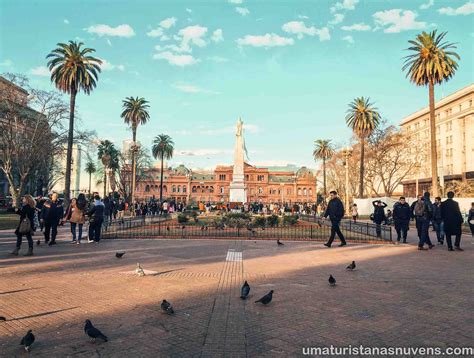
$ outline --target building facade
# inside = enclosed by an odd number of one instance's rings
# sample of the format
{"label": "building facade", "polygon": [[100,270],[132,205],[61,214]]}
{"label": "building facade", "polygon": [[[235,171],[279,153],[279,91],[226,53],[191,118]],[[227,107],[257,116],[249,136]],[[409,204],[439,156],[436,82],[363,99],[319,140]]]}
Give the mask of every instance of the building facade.
{"label": "building facade", "polygon": [[[253,166],[245,163],[244,168],[244,178],[247,194],[247,200],[251,202],[272,203],[294,203],[315,202],[317,198],[316,187],[316,179],[312,170],[305,167],[297,168],[292,166],[267,168]],[[182,165],[175,168],[164,169],[163,190],[163,198],[185,203],[196,202],[229,203],[229,187],[233,177],[233,166],[218,166],[212,171],[193,171]],[[159,199],[160,193],[160,168],[149,168],[146,174],[146,178],[139,182],[135,193],[137,200]]]}
{"label": "building facade", "polygon": [[[451,181],[463,181],[474,184],[474,83],[444,98],[435,103],[435,116],[438,157],[438,171],[442,188]],[[402,119],[401,126],[402,130],[421,145],[411,149],[426,148],[423,152],[419,168],[411,173],[403,183],[404,195],[413,197],[418,192],[430,190],[431,184],[430,134],[429,107],[426,107]]]}
{"label": "building facade", "polygon": [[[83,192],[87,192],[83,184],[81,188],[81,162],[82,158],[81,151],[81,146],[74,143],[72,149],[71,172],[71,184],[70,188],[71,192],[71,197],[76,197],[79,193]],[[52,191],[60,193],[64,192],[65,184],[65,180],[66,164],[67,146],[65,146],[62,157],[52,159],[58,161],[57,169],[60,173],[60,178],[55,184],[52,189]]]}

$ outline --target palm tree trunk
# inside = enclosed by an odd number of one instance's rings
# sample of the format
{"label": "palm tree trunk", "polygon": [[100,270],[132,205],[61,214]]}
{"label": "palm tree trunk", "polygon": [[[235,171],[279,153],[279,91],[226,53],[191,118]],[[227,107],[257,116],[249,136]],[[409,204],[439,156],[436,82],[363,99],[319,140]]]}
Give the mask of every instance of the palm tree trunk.
{"label": "palm tree trunk", "polygon": [[161,163],[160,180],[160,203],[162,203],[163,184],[163,172],[164,152],[162,152],[161,155]]}
{"label": "palm tree trunk", "polygon": [[91,177],[92,173],[89,173],[89,200],[91,196]]}
{"label": "palm tree trunk", "polygon": [[105,198],[107,194],[106,191],[107,193],[107,173],[105,165],[104,168],[104,191],[103,198]]}
{"label": "palm tree trunk", "polygon": [[364,147],[365,138],[361,136],[360,141],[360,152],[361,150],[360,157],[360,171],[359,176],[360,174],[359,183],[359,198],[363,198],[364,196],[364,165],[365,145]]}
{"label": "palm tree trunk", "polygon": [[131,190],[131,203],[133,203],[135,198],[136,176],[136,160],[135,156],[136,142],[136,128],[132,127],[133,138],[132,157],[132,171]]}
{"label": "palm tree trunk", "polygon": [[65,181],[64,196],[65,206],[69,205],[70,197],[71,172],[73,142],[74,132],[74,121],[75,103],[77,92],[74,88],[71,92],[70,101],[70,114],[69,123],[68,138],[67,147],[66,162]]}
{"label": "palm tree trunk", "polygon": [[324,194],[325,198],[327,196],[326,179],[326,160],[327,159],[323,158],[323,186]]}
{"label": "palm tree trunk", "polygon": [[437,157],[436,129],[435,116],[434,82],[430,81],[429,84],[429,98],[430,120],[430,126],[431,158],[431,162],[432,184],[432,196],[435,197],[439,196],[438,176]]}

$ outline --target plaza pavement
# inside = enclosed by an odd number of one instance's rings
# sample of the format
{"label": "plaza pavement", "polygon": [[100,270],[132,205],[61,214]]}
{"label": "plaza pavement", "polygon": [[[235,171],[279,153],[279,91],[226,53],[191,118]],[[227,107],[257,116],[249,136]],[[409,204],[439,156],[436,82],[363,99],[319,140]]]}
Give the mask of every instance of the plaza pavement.
{"label": "plaza pavement", "polygon": [[[31,328],[37,339],[29,356],[37,357],[289,357],[302,356],[302,347],[344,346],[349,345],[422,347],[472,346],[474,299],[474,247],[472,239],[465,235],[463,239],[464,252],[448,252],[445,246],[422,252],[417,251],[415,245],[383,245],[351,244],[343,248],[326,248],[319,243],[286,241],[284,247],[278,247],[274,241],[196,240],[106,240],[98,244],[71,245],[67,241],[66,229],[62,227],[57,246],[35,246],[34,257],[8,256],[15,243],[10,232],[0,232],[0,315],[8,319],[0,324],[0,357],[27,357],[18,341]],[[109,343],[90,343],[83,331],[84,319],[89,319],[109,337]],[[273,301],[266,307],[253,302],[271,289],[275,291]],[[172,303],[176,311],[174,316],[163,315],[159,306],[163,298]],[[251,284],[250,298],[246,301],[239,299],[240,287],[245,279]],[[154,273],[142,278],[131,274],[137,262]],[[357,264],[357,271],[348,272],[344,269],[354,259]],[[337,279],[337,286],[333,288],[326,282],[330,273]],[[116,250],[125,250],[126,254],[121,260],[114,257]]]}

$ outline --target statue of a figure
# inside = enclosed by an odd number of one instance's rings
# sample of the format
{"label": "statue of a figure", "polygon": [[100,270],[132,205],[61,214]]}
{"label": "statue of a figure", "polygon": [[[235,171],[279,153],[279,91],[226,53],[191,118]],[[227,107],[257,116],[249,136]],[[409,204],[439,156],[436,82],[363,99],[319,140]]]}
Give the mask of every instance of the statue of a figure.
{"label": "statue of a figure", "polygon": [[242,120],[239,117],[239,121],[238,119],[237,123],[236,136],[242,136],[242,132],[243,124]]}

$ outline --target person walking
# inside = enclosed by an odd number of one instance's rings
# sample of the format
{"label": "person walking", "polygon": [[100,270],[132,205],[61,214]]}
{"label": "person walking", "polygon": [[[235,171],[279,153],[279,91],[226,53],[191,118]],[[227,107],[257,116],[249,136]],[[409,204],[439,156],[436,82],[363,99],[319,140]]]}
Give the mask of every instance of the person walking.
{"label": "person walking", "polygon": [[444,223],[444,228],[448,249],[450,251],[454,251],[453,249],[451,236],[454,235],[455,237],[455,241],[454,245],[455,249],[459,251],[464,251],[460,246],[462,231],[463,218],[460,210],[458,202],[453,200],[454,196],[454,192],[451,191],[447,193],[447,199],[441,203],[441,216]]}
{"label": "person walking", "polygon": [[89,231],[88,235],[89,239],[88,241],[89,243],[93,242],[98,243],[100,240],[101,229],[104,218],[105,207],[103,203],[100,199],[100,195],[95,195],[93,205],[88,212],[87,215],[89,218]]}
{"label": "person walking", "polygon": [[433,205],[433,213],[432,224],[437,236],[437,240],[439,245],[443,245],[444,241],[444,233],[443,222],[441,212],[441,200],[440,196],[435,198],[435,202]]}
{"label": "person walking", "polygon": [[380,200],[376,200],[372,202],[374,208],[373,219],[373,220],[376,225],[376,234],[379,239],[381,236],[381,225],[386,219],[384,208],[388,205]]}
{"label": "person walking", "polygon": [[421,217],[423,217],[424,209],[423,200],[423,196],[419,195],[416,201],[411,204],[411,212],[412,218],[413,220],[414,218],[416,227],[418,239],[421,240],[421,232],[422,226]]}
{"label": "person walking", "polygon": [[410,207],[408,203],[406,202],[406,198],[402,196],[398,199],[400,200],[394,204],[393,209],[393,217],[396,233],[397,231],[397,243],[403,238],[403,243],[407,243],[407,233],[409,229],[409,223],[412,216]]}
{"label": "person walking", "polygon": [[124,222],[125,203],[122,198],[120,198],[117,207],[117,220],[121,223],[123,224]]}
{"label": "person walking", "polygon": [[45,243],[51,246],[56,244],[57,228],[60,222],[63,217],[63,208],[62,204],[58,201],[58,197],[57,193],[53,193],[50,200],[46,201],[43,207],[42,213],[42,217],[45,226],[44,231]]}
{"label": "person walking", "polygon": [[23,235],[27,238],[28,244],[28,252],[23,256],[33,256],[33,243],[32,234],[34,230],[34,217],[36,208],[36,204],[34,200],[31,195],[25,195],[22,199],[22,205],[20,209],[16,208],[16,212],[20,217],[19,223],[15,231],[17,237],[15,249],[11,253],[13,256],[18,256],[21,247]]}
{"label": "person walking", "polygon": [[[72,235],[72,243],[80,244],[81,242],[83,229],[83,225],[85,222],[85,214],[86,202],[78,199],[72,199],[71,204],[69,208],[66,216],[66,220],[70,222],[70,227]],[[77,228],[78,230],[78,236],[76,236]]]}
{"label": "person walking", "polygon": [[358,207],[356,203],[355,202],[352,206],[352,210],[351,210],[353,222],[356,223],[359,215],[358,212]]}
{"label": "person walking", "polygon": [[[415,206],[415,213],[417,213],[419,219],[421,232],[421,237],[418,246],[418,250],[426,250],[424,244],[428,245],[429,249],[432,249],[434,246],[431,241],[429,235],[429,230],[430,222],[432,218],[433,214],[433,204],[431,203],[430,196],[429,192],[425,192],[422,199],[421,205],[417,204],[419,206]],[[422,207],[420,211],[420,206]],[[420,215],[418,214],[423,213]]]}
{"label": "person walking", "polygon": [[468,217],[468,221],[472,237],[474,238],[474,202],[472,202],[471,205],[471,209],[469,210]]}
{"label": "person walking", "polygon": [[329,217],[331,224],[331,234],[329,240],[324,245],[330,248],[334,239],[336,234],[337,234],[341,242],[340,247],[344,246],[347,244],[339,226],[341,220],[344,216],[344,207],[342,202],[338,196],[336,191],[330,191],[330,199],[327,205],[327,209],[325,210],[324,217],[325,218]]}

